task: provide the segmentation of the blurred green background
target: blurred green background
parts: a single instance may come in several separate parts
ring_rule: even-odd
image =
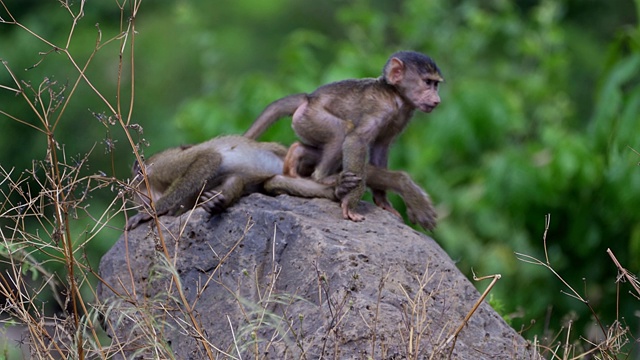
[[[434,57],[447,80],[441,87],[442,104],[430,115],[419,113],[391,150],[390,168],[406,170],[434,198],[441,220],[431,235],[448,253],[466,275],[503,274],[492,295],[516,329],[532,327],[523,334],[529,338],[542,333],[543,323],[558,331],[569,317],[585,327],[591,319],[587,307],[561,292],[563,285],[546,269],[516,260],[515,251],[544,259],[542,239],[546,214],[552,214],[547,239],[550,260],[556,271],[584,295],[607,324],[616,317],[616,269],[605,251],[610,247],[624,266],[637,275],[640,270],[640,156],[633,150],[640,151],[640,1],[562,0],[523,1],[421,0],[312,0],[158,1],[144,2],[136,19],[134,123],[142,125],[146,156],[170,146],[201,141],[221,134],[242,133],[268,103],[290,93],[312,91],[320,85],[340,79],[378,76],[388,56],[396,50],[412,49]],[[126,180],[134,156],[121,128],[98,121],[94,113],[110,115],[107,108],[85,84],[80,86],[56,127],[57,138],[71,158],[91,151],[88,173],[102,172]],[[46,77],[63,84],[78,76],[63,55],[53,53],[32,69],[49,47],[19,27],[0,23],[0,57],[19,78],[36,86]],[[30,168],[33,159],[44,159],[46,140],[41,133],[0,114],[0,165],[18,172]],[[56,44],[65,45],[72,19],[57,1],[15,0],[4,2],[19,22]],[[120,13],[114,1],[88,2],[68,49],[82,62],[92,53],[99,28],[106,39],[119,33]],[[88,68],[87,75],[108,100],[116,103],[119,41],[104,46]],[[119,237],[125,218],[121,214],[86,248],[94,263]],[[30,123],[38,124],[25,102],[7,89],[0,89],[0,110]],[[638,330],[639,301],[626,293],[631,289],[623,283],[618,308],[627,324]],[[295,139],[288,120],[282,120],[261,139],[290,143]],[[108,189],[94,195],[89,213],[99,214],[116,195]],[[81,215],[74,227],[80,235],[95,223],[89,215]],[[125,75],[120,99],[127,108],[131,79]],[[8,70],[0,68],[0,85],[12,86]],[[106,151],[107,142],[115,140],[115,151]],[[393,197],[398,209],[403,204]]]

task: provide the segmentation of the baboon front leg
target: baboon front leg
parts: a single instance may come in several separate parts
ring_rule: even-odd
[[[280,175],[275,175],[264,183],[264,190],[270,194],[286,194],[294,196],[310,198],[326,198],[332,200],[337,200],[335,195],[333,186],[321,184],[312,180],[303,178],[296,178]]]
[[[345,191],[347,185],[343,183],[344,177],[342,174],[351,173],[361,177],[366,177],[365,171],[366,167],[366,160],[367,150],[365,141],[361,135],[354,133],[346,137],[342,146],[343,158],[343,170],[338,185],[337,192],[346,193],[341,199],[341,206],[344,218],[357,222],[365,220],[364,216],[356,212],[355,208],[365,192],[365,188],[364,179],[361,179],[350,191]]]

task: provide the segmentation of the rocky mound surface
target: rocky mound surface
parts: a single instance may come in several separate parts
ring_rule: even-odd
[[[220,215],[212,217],[200,209],[175,217],[161,217],[162,237],[149,222],[122,236],[101,261],[100,273],[105,282],[99,288],[99,298],[111,305],[106,312],[105,326],[112,338],[125,345],[121,355],[135,358],[164,357],[163,352],[170,352],[180,359],[231,358],[301,359],[533,359],[528,343],[503,321],[488,304],[483,302],[457,336],[453,336],[480,295],[435,241],[405,225],[389,213],[362,201],[359,209],[367,218],[359,223],[343,220],[338,204],[322,199],[304,199],[286,196],[270,197],[253,193]]]

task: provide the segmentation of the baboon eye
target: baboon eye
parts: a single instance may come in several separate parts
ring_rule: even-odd
[[[426,84],[426,85],[435,87],[437,89],[439,82],[432,79],[426,79],[424,80]]]

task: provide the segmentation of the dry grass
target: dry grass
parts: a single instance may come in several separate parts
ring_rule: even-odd
[[[32,111],[29,119],[22,119],[0,108],[0,115],[42,135],[46,145],[46,154],[42,160],[34,160],[31,168],[21,172],[0,167],[1,203],[0,253],[6,270],[0,274],[0,294],[6,299],[2,309],[2,321],[13,328],[17,323],[26,333],[21,342],[27,344],[30,352],[27,356],[36,359],[110,357],[114,349],[105,345],[105,337],[98,320],[97,305],[87,300],[95,297],[95,264],[89,264],[85,251],[114,216],[119,216],[125,207],[127,184],[101,173],[89,174],[87,160],[93,149],[81,156],[69,156],[58,139],[57,126],[65,120],[65,112],[80,86],[87,86],[102,102],[109,115],[94,113],[95,117],[108,129],[118,127],[125,133],[131,147],[138,157],[138,145],[131,136],[140,128],[130,122],[134,100],[132,95],[127,105],[120,95],[120,83],[128,56],[132,60],[136,16],[140,5],[139,0],[115,5],[121,11],[121,32],[108,38],[96,26],[96,42],[92,53],[85,61],[79,62],[74,53],[69,50],[75,37],[76,27],[83,20],[86,1],[72,3],[61,1],[59,10],[69,15],[70,30],[64,44],[56,44],[23,24],[15,18],[9,5],[0,0],[0,22],[4,28],[11,27],[25,33],[47,50],[39,54],[41,59],[29,69],[41,66],[51,55],[62,56],[75,72],[75,76],[63,84],[47,77],[35,85],[3,60],[2,69],[12,78],[12,83],[0,85],[0,91],[14,92],[16,99]],[[114,55],[118,62],[118,101],[110,102],[84,73],[98,53],[111,43],[118,43],[119,52]],[[107,189],[114,193],[113,200],[98,217],[88,211],[92,194],[101,189]],[[91,218],[93,223],[76,233],[77,220],[81,216]],[[103,140],[108,152],[113,149],[113,141],[108,137]],[[130,69],[132,76],[134,68],[131,60]]]
[[[21,172],[0,167],[1,205],[0,252],[6,271],[0,273],[0,294],[7,299],[1,311],[3,323],[12,330],[18,329],[24,332],[19,343],[25,355],[37,359],[78,358],[109,358],[134,354],[143,354],[157,358],[175,358],[163,334],[175,326],[197,340],[202,356],[208,358],[240,358],[242,354],[250,354],[257,359],[274,347],[282,348],[293,358],[308,359],[305,335],[296,332],[305,320],[302,315],[288,313],[289,306],[301,298],[293,294],[276,293],[275,288],[281,268],[274,262],[270,270],[268,286],[262,289],[256,278],[254,285],[259,297],[259,302],[249,302],[230,288],[245,319],[241,328],[234,328],[229,319],[229,330],[237,340],[233,347],[223,349],[208,341],[193,310],[200,297],[189,304],[162,232],[157,237],[158,258],[149,278],[168,283],[167,288],[142,302],[134,289],[104,304],[96,297],[96,284],[102,281],[96,272],[97,266],[88,259],[86,250],[114,217],[119,216],[127,209],[127,196],[132,190],[132,184],[102,173],[90,173],[87,161],[93,149],[81,156],[69,156],[58,139],[57,126],[65,119],[65,112],[80,85],[87,86],[101,101],[106,111],[91,113],[107,130],[107,137],[101,141],[110,155],[116,143],[109,135],[116,131],[122,131],[138,161],[142,160],[139,151],[144,145],[141,126],[131,122],[134,94],[125,99],[119,89],[134,89],[135,82],[123,83],[124,78],[135,79],[134,47],[136,34],[136,19],[141,1],[115,3],[121,14],[121,33],[104,35],[98,25],[95,30],[96,40],[94,49],[86,61],[80,62],[70,48],[73,43],[77,26],[83,20],[86,0],[73,3],[61,1],[59,10],[68,14],[71,26],[65,44],[56,44],[26,26],[15,18],[8,4],[1,0],[0,24],[20,29],[48,49],[31,68],[41,67],[52,54],[62,55],[77,74],[64,85],[47,77],[35,86],[6,62],[1,64],[13,83],[0,84],[0,91],[10,91],[31,110],[35,122],[17,117],[0,108],[0,115],[42,134],[46,142],[46,157],[33,161],[32,168]],[[411,358],[420,359],[427,350],[420,347],[427,333],[433,332],[428,317],[429,298],[423,290],[433,277],[417,278],[421,289],[412,296],[402,288],[406,297],[405,315],[399,330],[406,342],[404,347]],[[334,289],[318,268],[319,305],[329,314],[325,327],[323,353],[332,353],[338,359],[340,351],[336,344],[344,331],[343,320],[352,310],[350,289]],[[112,54],[117,64],[118,101],[110,101],[85,73],[98,52],[112,51],[111,43],[117,43],[118,52]],[[377,333],[377,317],[368,321],[360,314],[371,335],[371,358],[387,357],[388,344]],[[93,192],[105,189],[113,194],[112,201],[98,217],[88,210]],[[451,344],[464,325],[464,321],[453,334],[438,333],[437,339],[445,346]],[[111,329],[125,325],[131,329],[131,336],[119,339]],[[217,268],[198,292],[211,285],[226,286],[213,278]],[[89,228],[78,221],[81,216],[93,220]],[[386,276],[380,279],[379,294],[388,285]],[[73,230],[79,225],[84,228],[78,233]],[[115,321],[108,315],[118,313]],[[107,338],[104,328],[114,337]],[[113,289],[111,285],[103,282],[103,286]]]
[[[123,84],[124,69],[129,68],[126,78],[134,79],[135,20],[140,6],[140,0],[120,3],[122,32],[109,36],[96,29],[96,43],[91,56],[82,64],[69,49],[74,38],[76,26],[83,19],[85,0],[72,4],[61,1],[60,11],[68,12],[71,26],[66,44],[55,44],[16,20],[6,2],[0,0],[0,24],[19,28],[49,49],[33,67],[39,66],[51,54],[61,54],[76,71],[76,77],[65,85],[46,78],[36,85],[24,80],[3,60],[3,69],[11,76],[12,84],[0,84],[0,91],[14,92],[17,99],[32,110],[36,123],[19,118],[0,108],[0,115],[42,134],[46,142],[46,156],[24,172],[0,167],[0,256],[5,269],[0,275],[0,294],[6,299],[0,311],[1,320],[9,330],[19,329],[24,332],[17,345],[27,352],[22,355],[35,359],[86,358],[105,359],[135,354],[165,359],[176,358],[163,335],[174,327],[196,339],[203,358],[220,359],[261,358],[272,349],[282,350],[291,358],[308,360],[308,335],[298,331],[306,320],[303,315],[289,313],[291,304],[302,299],[295,294],[279,293],[276,288],[281,269],[274,260],[270,266],[267,285],[261,285],[256,277],[253,284],[260,299],[256,302],[245,300],[236,290],[229,288],[244,318],[243,325],[235,329],[228,317],[229,331],[235,340],[233,346],[224,348],[210,342],[193,311],[199,299],[189,302],[162,232],[157,239],[158,258],[149,278],[168,286],[143,302],[133,289],[128,293],[119,292],[114,300],[104,304],[96,298],[96,283],[103,281],[96,272],[97,266],[86,257],[86,250],[115,216],[120,216],[127,208],[127,194],[131,192],[131,184],[100,173],[91,174],[86,164],[91,150],[82,156],[70,157],[58,141],[57,126],[64,118],[65,111],[80,84],[88,86],[101,100],[108,113],[92,113],[110,132],[118,130],[124,134],[132,151],[140,162],[141,127],[131,122],[134,95],[125,100],[120,95],[120,87],[134,88],[134,83]],[[388,281],[390,272],[380,278],[374,319],[367,319],[358,313],[370,334],[369,358],[391,358],[387,341],[378,334],[378,314],[383,288],[396,285],[404,297],[403,317],[398,329],[407,359],[445,358],[451,355],[458,336],[499,277],[493,274],[491,283],[462,321],[447,328],[435,329],[432,324],[433,315],[430,311],[433,299],[441,289],[435,274],[429,273],[427,265],[423,276],[415,278],[418,289],[412,292]],[[604,339],[596,343],[565,329],[566,336],[535,344],[537,352],[551,359],[623,359],[628,344],[637,342],[620,321],[607,326],[597,321]],[[344,332],[344,318],[353,312],[349,288],[334,288],[322,271],[316,267],[319,298],[317,302],[328,315],[324,328],[322,352],[340,358],[339,340]],[[85,74],[95,55],[110,43],[118,43],[119,53],[113,54],[118,64],[118,100],[114,102],[105,97]],[[113,193],[113,200],[98,217],[88,211],[92,192],[106,189]],[[567,293],[592,310],[590,304],[555,272],[548,260],[543,261],[518,253],[520,260],[548,268],[568,289]],[[610,254],[621,273],[617,284],[626,281],[632,285],[636,297],[640,297],[639,281]],[[103,329],[111,330],[123,325],[131,328],[131,336],[107,338]],[[92,225],[77,233],[73,231],[81,214],[92,219]],[[215,280],[216,268],[199,290],[199,295],[208,286],[227,286]],[[108,137],[102,141],[110,151],[115,143]],[[15,356],[8,348],[4,350],[4,357]],[[109,320],[112,313],[118,314],[115,322]],[[222,255],[222,263],[230,254]],[[255,276],[248,272],[242,276]]]
[[[581,303],[589,309],[600,333],[595,335],[579,334],[574,334],[571,321],[557,332],[555,337],[541,341],[536,337],[534,341],[537,350],[544,358],[563,360],[594,359],[630,359],[633,348],[638,348],[638,340],[633,337],[628,326],[625,325],[623,320],[618,318],[611,324],[604,324],[587,298],[571,286],[553,267],[549,259],[547,249],[547,236],[551,218],[548,214],[545,219],[545,230],[543,234],[543,245],[545,256],[544,261],[525,254],[516,253],[518,260],[547,268],[566,288],[563,293]],[[635,292],[630,294],[637,300],[640,296],[640,288],[637,278],[621,266],[612,252],[608,248],[607,252],[620,272],[616,280],[617,294],[616,302],[620,304],[620,289],[621,283],[628,281]]]

